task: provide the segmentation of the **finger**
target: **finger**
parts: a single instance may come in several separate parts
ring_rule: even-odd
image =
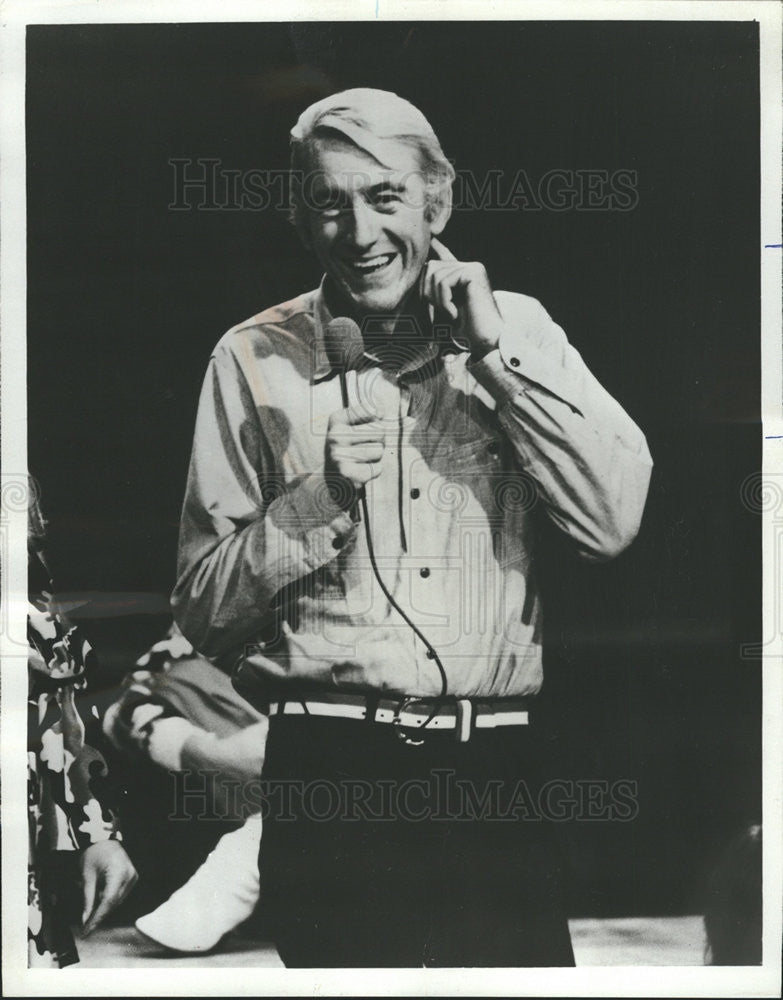
[[[118,874],[111,870],[107,873],[104,885],[98,894],[98,904],[84,929],[85,934],[92,932],[119,903],[123,897],[124,881]]]
[[[138,881],[138,872],[128,858],[124,867],[119,876],[117,886],[113,896],[114,902],[114,907],[118,906],[129,894]]]
[[[366,463],[354,463],[346,465],[343,474],[348,479],[356,486],[360,487],[381,474],[381,462],[368,462]]]
[[[438,303],[441,309],[445,311],[453,320],[457,320],[459,315],[453,300],[453,287],[445,274],[437,284],[437,293]]]
[[[98,907],[83,929],[83,935],[88,935],[95,930],[115,906],[114,896],[109,896],[104,894],[99,897]]]
[[[119,905],[129,894],[135,886],[139,878],[138,872],[134,868],[125,875],[119,890],[116,905]]]
[[[370,423],[377,419],[377,415],[372,409],[360,404],[353,404],[343,411],[346,417],[346,422],[351,426],[355,426]]]
[[[457,320],[459,315],[456,307],[453,302],[451,284],[454,275],[459,273],[453,269],[439,267],[430,269],[430,274],[428,280],[428,292],[427,297],[435,307],[445,311],[451,319]]]
[[[331,440],[348,441],[381,440],[383,435],[382,423],[376,415],[370,418],[354,424],[350,423],[337,423],[329,429],[328,436]]]
[[[436,307],[444,308],[444,301],[449,301],[449,296],[444,294],[444,289],[450,289],[460,284],[464,279],[464,265],[460,262],[453,263],[439,262],[430,262],[428,269],[426,296]]]
[[[432,236],[430,247],[440,261],[456,261],[457,259],[440,240]]]
[[[377,415],[372,411],[362,406],[349,406],[349,407],[335,412],[332,416],[331,425],[332,428],[351,426],[357,426],[371,422],[377,418]]]
[[[345,453],[347,458],[347,452],[352,448],[365,445],[384,445],[384,436],[380,433],[376,432],[365,434],[355,434],[347,433],[335,435],[329,438],[329,444],[333,459],[339,456],[337,453]]]
[[[354,424],[350,423],[337,423],[330,428],[328,435],[332,440],[351,440],[380,439],[382,432],[381,422],[377,416],[373,415],[370,419],[364,420]]]
[[[380,461],[384,450],[384,444],[377,442],[368,442],[352,446],[348,446],[333,450],[332,455],[332,462],[339,466],[352,463],[358,461]]]
[[[427,299],[433,306],[437,306],[437,297],[435,285],[437,270],[432,264],[428,264],[425,269],[424,273],[423,292],[423,297]]]
[[[355,425],[368,422],[372,419],[372,415],[364,408],[352,406],[331,412],[329,419],[329,429]]]
[[[84,931],[88,933],[88,926],[87,922],[91,915],[94,909],[97,884],[97,873],[94,865],[88,864],[83,871],[83,905],[82,922]]]
[[[358,445],[351,448],[348,456],[346,456],[350,462],[376,462],[380,461],[384,453],[384,447],[383,443],[373,442],[366,444]]]
[[[381,465],[378,461],[374,463],[364,463],[355,467],[355,473],[353,477],[354,481],[363,485],[374,479],[379,477],[381,473]]]
[[[336,463],[336,468],[339,474],[344,478],[351,478],[355,469],[371,464],[380,463],[382,456],[377,454],[355,455],[352,451],[350,454],[340,457]]]

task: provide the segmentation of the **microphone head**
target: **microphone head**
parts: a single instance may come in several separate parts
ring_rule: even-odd
[[[329,322],[324,332],[325,347],[329,358],[332,363],[341,366],[346,371],[356,367],[364,351],[364,343],[359,326],[355,321],[347,317],[336,317]]]

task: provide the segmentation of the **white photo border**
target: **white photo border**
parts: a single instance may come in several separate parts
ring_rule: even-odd
[[[27,834],[25,777],[26,715],[26,630],[27,518],[25,134],[25,29],[30,24],[100,24],[200,22],[462,20],[758,21],[760,32],[761,179],[762,413],[764,439],[761,490],[783,495],[783,337],[781,331],[781,7],[775,0],[626,2],[496,0],[483,6],[478,0],[287,0],[263,9],[255,0],[100,0],[47,3],[36,0],[7,0],[0,9],[0,58],[2,170],[0,177],[0,328],[2,332],[2,518],[0,526],[3,601],[0,622],[2,677],[3,980],[7,996],[92,996],[423,995],[757,997],[780,996],[782,793],[783,617],[783,511],[765,510],[763,517],[763,682],[764,964],[758,968],[632,967],[511,970],[351,970],[209,969],[116,969],[28,970],[25,915]]]

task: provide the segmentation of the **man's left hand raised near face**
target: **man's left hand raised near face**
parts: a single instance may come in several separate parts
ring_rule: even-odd
[[[461,262],[438,240],[433,238],[430,246],[438,259],[432,259],[426,264],[422,279],[422,295],[436,310],[441,310],[458,325],[456,332],[459,338],[467,342],[474,357],[482,357],[497,346],[503,320],[498,310],[484,265],[478,262]]]

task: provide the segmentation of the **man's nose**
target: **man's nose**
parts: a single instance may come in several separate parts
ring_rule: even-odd
[[[352,206],[348,219],[348,236],[350,240],[357,249],[369,248],[377,239],[379,232],[378,218],[372,207],[362,200],[357,200]]]

